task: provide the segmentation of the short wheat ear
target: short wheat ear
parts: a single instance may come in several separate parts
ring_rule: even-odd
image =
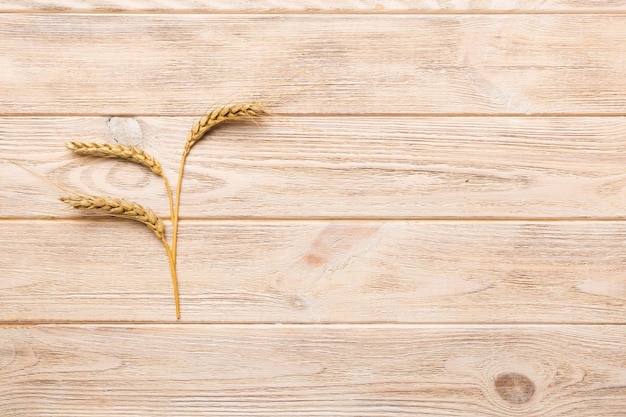
[[[244,118],[255,118],[266,114],[264,107],[258,103],[246,103],[218,108],[210,112],[200,119],[193,127],[189,133],[187,139],[185,146],[185,153],[188,153],[190,149],[214,127],[221,123],[232,120]]]
[[[76,194],[71,196],[61,197],[62,201],[77,209],[93,210],[97,210],[99,215],[118,217],[132,220],[140,222],[144,224],[155,233],[160,240],[164,240],[165,236],[164,225],[162,221],[151,209],[143,207],[137,203],[118,198],[108,197],[104,197],[82,194]]]
[[[67,142],[66,147],[76,153],[81,155],[102,157],[111,158],[117,158],[132,161],[148,168],[157,175],[162,176],[163,174],[162,167],[158,160],[146,152],[133,146],[104,144],[100,143],[72,142]]]
[[[180,308],[178,287],[176,271],[172,252],[165,238],[165,231],[163,222],[151,209],[143,207],[137,203],[118,198],[97,196],[82,194],[77,194],[61,198],[62,201],[77,209],[94,210],[99,214],[105,216],[110,216],[133,220],[144,224],[155,233],[164,246],[169,260],[173,283],[177,319],[180,318]]]

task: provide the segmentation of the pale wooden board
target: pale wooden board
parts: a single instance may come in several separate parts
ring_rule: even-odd
[[[181,213],[184,218],[447,218],[455,217],[505,218],[622,218],[626,213],[626,119],[613,117],[583,118],[504,118],[482,117],[460,118],[327,117],[295,118],[278,117],[260,120],[258,127],[251,123],[232,123],[217,130],[194,148],[186,169]],[[161,161],[171,183],[175,185],[184,139],[196,118],[143,117],[129,118],[73,117],[46,118],[0,117],[0,177],[4,179],[0,192],[0,216],[7,218],[56,217],[76,216],[57,199],[65,193],[54,185],[94,194],[126,197],[151,207],[164,217],[170,217],[162,181],[144,168],[128,162],[79,157],[64,148],[65,141],[89,141],[130,144],[143,147]]]
[[[255,97],[269,99],[279,113],[363,114],[368,113],[415,114],[624,114],[626,107],[626,15],[350,15],[342,14],[320,15],[285,14],[281,15],[97,14],[0,14],[0,92],[0,114],[128,114],[185,115],[200,114],[212,103]]]
[[[462,12],[470,13],[495,12],[615,12],[626,10],[626,1],[622,0],[595,1],[591,0],[485,0],[481,1],[467,0],[410,0],[261,0],[239,0],[233,1],[211,0],[55,0],[1,0],[0,11],[110,11],[195,12],[268,12],[272,13],[301,12],[311,13],[324,12],[399,13],[439,13]]]
[[[622,326],[503,326],[408,327],[284,326],[128,326],[44,326],[0,329],[0,347],[2,354],[0,413],[4,416],[270,416],[436,416],[621,417],[626,406],[626,328]]]
[[[614,222],[287,222],[182,222],[178,261],[183,321],[224,322],[308,322],[503,323],[625,323],[626,312],[626,225]],[[3,272],[0,295],[0,320],[7,322],[38,321],[175,321],[171,281],[164,249],[152,233],[142,224],[121,220],[87,221],[0,222],[0,268]]]

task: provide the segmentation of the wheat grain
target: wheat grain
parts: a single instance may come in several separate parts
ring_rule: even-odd
[[[113,158],[118,158],[128,160],[145,166],[158,176],[163,176],[163,173],[160,162],[144,151],[133,146],[104,144],[98,143],[69,142],[66,144],[67,148],[78,154],[83,155]]]
[[[211,129],[215,126],[226,121],[244,117],[258,117],[266,113],[262,105],[255,103],[246,103],[229,106],[226,106],[213,110],[200,119],[192,128],[188,135],[184,153],[188,153],[191,148]]]
[[[131,202],[120,198],[107,197],[103,197],[81,194],[71,195],[73,196],[62,197],[61,200],[66,203],[77,209],[94,209],[100,211],[103,215],[107,215],[134,220],[143,223],[155,233],[159,239],[165,242],[164,224],[160,218],[149,208],[145,208],[135,202]]]

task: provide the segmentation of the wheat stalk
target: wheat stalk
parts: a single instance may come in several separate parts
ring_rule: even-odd
[[[76,153],[82,155],[103,157],[112,158],[118,158],[135,162],[148,168],[157,175],[163,176],[161,164],[156,159],[146,152],[133,146],[104,144],[99,143],[67,142],[66,147]]]
[[[176,262],[179,212],[181,197],[182,181],[186,159],[192,147],[199,141],[214,127],[221,123],[246,117],[251,118],[258,117],[266,114],[264,107],[258,103],[244,103],[235,105],[225,106],[212,110],[200,119],[192,128],[187,137],[183,153],[181,159],[176,190],[175,208],[172,212],[173,231],[172,238],[172,252],[175,264]]]
[[[71,196],[61,197],[62,201],[77,209],[96,210],[101,214],[107,216],[112,216],[137,221],[144,224],[155,233],[164,246],[169,260],[173,284],[176,310],[176,316],[180,319],[180,308],[178,287],[176,271],[174,260],[170,247],[165,238],[165,234],[164,225],[162,221],[150,208],[146,208],[137,203],[120,198],[104,197],[82,194],[76,194]]]

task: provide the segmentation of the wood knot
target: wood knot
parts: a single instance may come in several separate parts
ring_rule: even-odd
[[[107,121],[107,126],[113,139],[117,144],[121,144],[135,146],[141,146],[143,142],[143,134],[141,126],[135,118],[131,117],[110,117]]]
[[[535,384],[525,375],[517,373],[504,373],[499,375],[498,375],[495,381],[495,387],[497,392],[501,398],[510,403],[517,404],[521,404],[529,401],[534,395],[536,388]]]

